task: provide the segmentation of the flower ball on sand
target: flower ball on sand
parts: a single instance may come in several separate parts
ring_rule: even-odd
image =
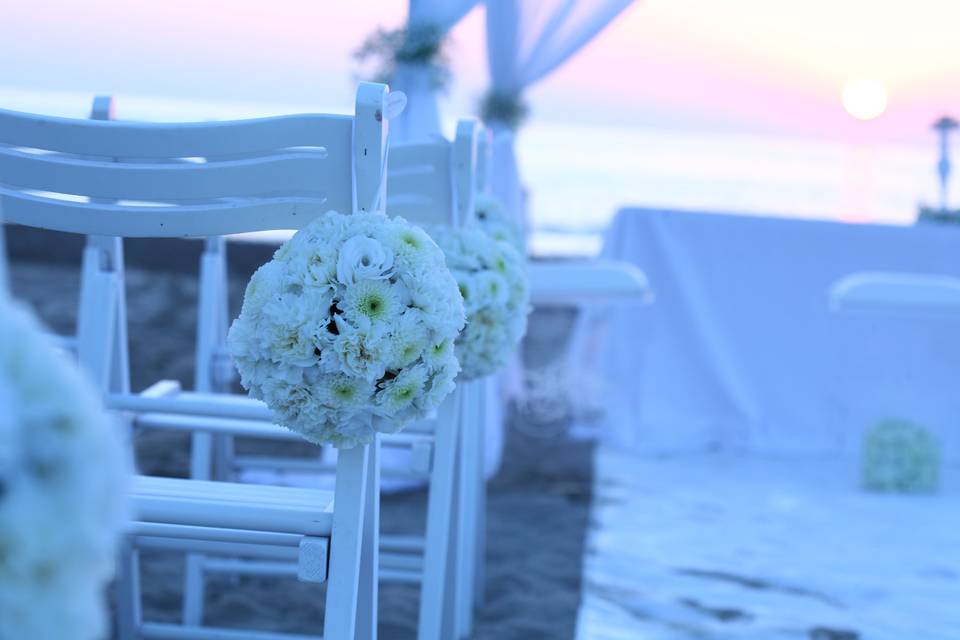
[[[229,331],[229,346],[240,373],[243,386],[272,409],[278,422],[313,442],[347,448],[369,443],[377,432],[395,432],[413,420],[427,416],[452,391],[459,368],[453,345],[465,322],[465,311],[455,280],[445,265],[443,253],[425,232],[400,218],[390,218],[378,213],[342,214],[328,211],[293,236],[253,276],[246,291],[241,312]]]

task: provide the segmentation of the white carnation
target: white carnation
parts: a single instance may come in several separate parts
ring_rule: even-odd
[[[119,534],[126,516],[126,492],[131,461],[117,425],[105,415],[92,390],[76,369],[53,350],[28,312],[11,303],[0,301],[0,538],[0,638],[50,640],[65,638],[83,640],[104,637],[107,630],[103,591],[113,574]]]
[[[434,410],[452,389],[452,380],[459,368],[454,349],[435,346],[453,344],[466,319],[456,282],[445,265],[443,253],[423,230],[377,213],[341,214],[329,211],[293,236],[251,279],[240,315],[231,326],[228,342],[245,388],[274,411],[279,422],[313,442],[347,448],[370,442],[377,431],[394,431]]]
[[[527,318],[530,309],[528,284],[524,260],[511,245],[494,239],[476,227],[456,230],[446,227],[430,227],[430,233],[444,252],[448,266],[456,279],[467,314],[467,325],[455,343],[457,358],[462,368],[462,376],[469,380],[489,375],[505,364],[525,333]]]

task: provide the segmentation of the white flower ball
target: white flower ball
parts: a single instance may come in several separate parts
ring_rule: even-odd
[[[273,259],[256,272],[247,287],[241,312],[229,331],[228,343],[246,389],[273,409],[278,421],[310,441],[346,448],[371,442],[376,432],[393,432],[433,411],[453,388],[459,366],[452,346],[466,319],[456,282],[445,265],[442,252],[425,232],[400,218],[392,219],[377,213],[340,214],[330,211],[315,220],[278,249]]]
[[[83,640],[105,637],[107,629],[103,590],[113,576],[118,537],[126,515],[126,493],[131,460],[117,424],[109,420],[98,403],[96,394],[75,368],[55,352],[31,315],[18,305],[0,299],[0,639]]]
[[[491,374],[506,364],[525,333],[530,310],[528,281],[523,258],[510,244],[494,239],[478,228],[455,229],[435,225],[428,230],[446,256],[446,262],[457,281],[467,314],[467,325],[455,343],[455,352],[462,368],[461,377],[467,381]]]
[[[475,197],[475,216],[478,226],[494,239],[510,244],[524,258],[527,253],[526,239],[523,230],[516,220],[509,216],[501,201],[490,194],[478,193]]]

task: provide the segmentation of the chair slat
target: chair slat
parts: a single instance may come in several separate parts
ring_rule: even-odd
[[[391,215],[401,216],[417,224],[452,224],[455,219],[454,204],[454,186],[451,168],[451,144],[443,139],[429,142],[401,145],[391,148],[388,166],[387,212]]]
[[[321,114],[307,114],[222,122],[178,123],[159,123],[82,120],[30,114],[0,109],[0,141],[8,145],[91,156],[162,159],[169,158],[233,156],[271,152],[292,147],[325,146],[333,142],[350,145],[353,117]]]
[[[340,191],[333,199],[350,203],[351,167],[347,163],[327,161],[323,153],[304,152],[222,162],[188,162],[176,164],[124,163],[85,160],[54,154],[38,154],[10,148],[0,148],[0,180],[5,186],[117,200],[132,200],[166,202],[234,197],[250,197],[276,193],[293,194],[317,194]],[[342,157],[348,153],[349,141],[345,150],[336,157]]]
[[[299,197],[243,200],[167,207],[159,206],[154,207],[75,202],[48,198],[0,187],[0,204],[6,222],[20,224],[42,229],[84,234],[130,237],[202,237],[259,231],[302,228],[318,215],[330,210],[350,211],[350,204],[326,199]]]

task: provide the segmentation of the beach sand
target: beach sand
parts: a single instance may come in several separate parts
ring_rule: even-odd
[[[514,409],[510,414],[503,467],[488,487],[486,599],[477,616],[474,638],[485,640],[572,639],[580,598],[581,562],[591,494],[592,445],[564,439],[537,437],[536,433],[556,433],[562,425],[538,425]],[[192,385],[196,284],[193,274],[200,243],[185,241],[127,241],[127,289],[133,390],[138,390],[161,378],[175,378]],[[320,634],[322,626],[323,585],[302,584],[292,578],[214,577],[208,581],[205,622],[212,625]],[[51,329],[65,334],[74,331],[79,283],[80,241],[58,234],[9,229],[8,244],[13,263],[11,276],[15,295],[31,304]],[[182,557],[157,553],[143,556],[143,585],[146,620],[175,621],[179,618]],[[139,469],[146,474],[186,476],[188,441],[183,436],[157,432],[139,434],[136,443]],[[418,589],[411,585],[384,584],[381,589],[380,638],[399,640],[415,637]],[[528,362],[542,363],[558,352],[554,336],[568,330],[573,317],[571,311],[540,311],[533,315],[523,355]],[[383,497],[382,530],[410,533],[423,525],[425,498],[424,491],[412,491]],[[270,255],[268,249],[251,245],[231,246],[231,305],[236,313],[248,274]],[[157,269],[167,259],[171,268]]]

